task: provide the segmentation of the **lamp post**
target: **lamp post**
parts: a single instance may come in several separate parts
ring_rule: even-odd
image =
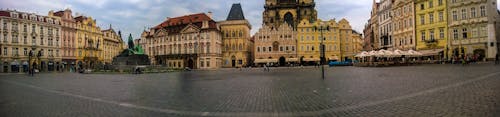
[[[325,26],[323,22],[320,22],[320,26],[314,26],[314,28],[313,29],[320,32],[321,36],[320,41],[321,39],[320,46],[320,57],[321,73],[323,74],[321,74],[323,81],[325,78],[324,68],[325,58],[325,50],[324,41],[325,39],[323,35],[323,31],[329,31],[330,29],[331,28],[327,25]]]
[[[30,76],[31,74],[32,76],[33,72],[31,68],[31,62],[32,64],[31,59],[33,55],[33,51],[31,49],[29,53],[28,66],[28,72]]]

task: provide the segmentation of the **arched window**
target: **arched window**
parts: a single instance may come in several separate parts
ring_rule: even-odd
[[[239,35],[239,37],[243,37],[243,34],[240,30]]]
[[[243,48],[242,44],[239,44],[239,49],[240,51],[244,49]]]

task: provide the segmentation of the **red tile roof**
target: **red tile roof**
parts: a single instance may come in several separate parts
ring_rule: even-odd
[[[178,33],[183,29],[190,24],[200,28],[202,27],[204,21],[208,21],[208,29],[215,29],[218,27],[217,26],[216,22],[207,15],[204,13],[200,13],[196,14],[193,14],[179,17],[171,18],[170,18],[158,25],[153,28],[154,29],[160,29],[165,28],[169,34],[174,34]]]
[[[0,16],[3,16],[10,17],[10,12],[6,11],[0,11]]]
[[[191,23],[196,23],[206,21],[214,21],[211,18],[204,13],[199,13],[197,14],[193,14],[179,17],[171,18],[170,18],[158,25],[154,27],[155,29],[167,27],[172,26],[183,25]]]

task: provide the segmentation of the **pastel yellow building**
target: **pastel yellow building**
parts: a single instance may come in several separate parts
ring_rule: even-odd
[[[102,57],[104,57],[103,59],[104,64],[111,64],[113,60],[114,57],[120,54],[120,52],[122,52],[124,48],[123,48],[124,43],[121,36],[113,29],[111,25],[110,24],[110,28],[102,31],[103,37],[104,40],[102,45],[103,45]]]
[[[101,30],[97,25],[95,20],[90,17],[83,16],[79,16],[75,18],[77,30],[76,33],[77,41],[76,39],[75,44],[77,48],[77,53],[76,57],[77,61],[77,68],[92,68],[96,67],[101,64],[104,59],[102,56],[103,56],[102,50],[103,36]]]
[[[416,49],[422,53],[427,56],[433,56],[433,59],[440,59],[444,58],[446,53],[442,52],[448,47],[448,37],[447,33],[448,29],[447,19],[447,5],[446,0],[415,0],[415,9],[416,25],[415,29],[416,35]]]
[[[252,65],[251,61],[253,60],[252,57],[253,44],[250,39],[250,34],[251,26],[249,22],[245,18],[240,4],[233,4],[233,5],[226,20],[227,21],[217,22],[220,27],[223,36],[223,63],[222,67],[244,67],[250,65]]]
[[[361,50],[362,46],[361,43],[362,43],[360,35],[356,36],[353,36],[353,31],[349,23],[345,18],[336,23],[335,19],[327,21],[322,21],[318,19],[316,22],[310,22],[307,20],[303,20],[298,24],[297,29],[297,41],[298,49],[297,54],[300,59],[301,63],[310,64],[316,64],[320,62],[320,47],[321,39],[324,39],[323,42],[325,46],[325,60],[330,61],[337,60],[342,61],[348,58],[352,59],[357,52]],[[329,30],[321,32],[316,30],[315,27],[318,27],[322,25],[325,26],[329,26]],[[357,41],[353,41],[353,37],[357,37]],[[354,48],[359,45],[358,49]],[[320,36],[323,35],[323,37]]]

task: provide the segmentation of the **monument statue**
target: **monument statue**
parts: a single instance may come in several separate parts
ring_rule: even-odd
[[[128,43],[129,49],[128,47],[129,53],[129,55],[143,55],[144,53],[144,49],[143,51],[142,46],[139,45],[139,44],[135,46],[134,47],[134,42],[131,34],[130,34],[128,39]]]
[[[131,34],[130,34],[128,38],[128,48],[124,50],[117,56],[113,58],[113,65],[150,65],[150,61],[148,55],[145,55],[145,53],[143,49],[140,44],[134,44],[133,38]]]

